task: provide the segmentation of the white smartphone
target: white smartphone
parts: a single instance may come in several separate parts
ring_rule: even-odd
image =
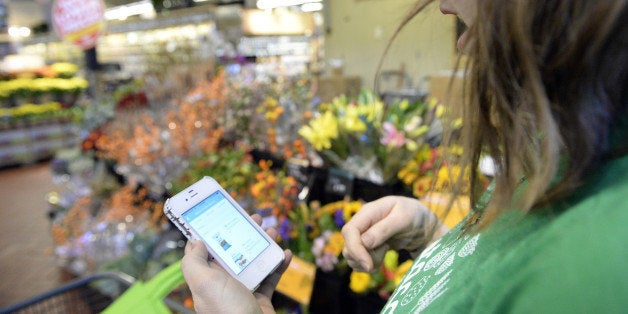
[[[263,280],[279,266],[285,257],[283,250],[266,233],[213,178],[207,176],[167,200],[164,206],[164,213],[181,231],[189,240],[196,239],[202,240],[212,257],[231,275],[253,292]]]

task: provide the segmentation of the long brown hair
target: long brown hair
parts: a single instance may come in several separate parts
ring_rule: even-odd
[[[478,212],[477,224],[473,228],[484,228],[503,212],[513,209],[529,212],[569,195],[582,184],[585,178],[601,165],[611,150],[609,136],[616,124],[625,122],[627,111],[628,53],[628,0],[593,1],[589,0],[477,0],[477,19],[470,29],[472,41],[467,52],[465,102],[462,112],[463,118],[462,142],[464,150],[462,165],[477,169],[481,155],[488,154],[494,159],[496,167],[494,192],[486,208]],[[403,21],[400,29],[428,3],[433,1],[420,1]],[[477,204],[477,190],[471,189],[472,207]],[[478,177],[472,171],[471,186],[477,185]]]

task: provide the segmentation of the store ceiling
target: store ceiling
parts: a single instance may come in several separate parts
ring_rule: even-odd
[[[50,7],[54,0],[3,0],[6,4],[8,13],[9,14],[8,21],[8,26],[22,26],[31,27],[39,25],[46,22],[47,18],[49,15]],[[138,1],[139,0],[105,0],[106,7],[108,8]],[[229,2],[231,1],[217,0],[211,0],[210,2],[214,2],[218,3],[225,2]]]

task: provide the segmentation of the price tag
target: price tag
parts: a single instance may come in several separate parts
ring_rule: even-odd
[[[309,304],[313,289],[316,270],[316,266],[294,255],[288,268],[284,273],[277,286],[277,291],[298,302],[304,305],[308,305]]]
[[[353,189],[354,175],[345,171],[335,168],[329,168],[328,176],[325,187],[325,192],[330,194],[344,196],[351,196]]]

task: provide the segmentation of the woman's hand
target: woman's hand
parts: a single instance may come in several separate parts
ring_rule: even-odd
[[[204,245],[201,241],[193,241],[186,244],[185,253],[181,265],[182,272],[192,293],[195,309],[199,313],[275,313],[271,302],[271,298],[279,279],[290,263],[292,256],[291,251],[285,250],[285,259],[275,272],[267,277],[253,294],[243,285],[225,271],[215,261],[208,261],[208,252]],[[277,234],[275,230],[271,229],[267,231],[271,238],[276,238]],[[261,222],[259,215],[253,215],[254,221]]]
[[[352,268],[358,271],[371,272],[379,268],[386,252],[390,249],[399,250],[404,249],[417,254],[429,243],[439,238],[449,230],[442,224],[429,209],[416,199],[398,196],[387,196],[363,205],[362,209],[356,213],[342,229],[342,233],[345,239],[345,246],[342,253]]]

